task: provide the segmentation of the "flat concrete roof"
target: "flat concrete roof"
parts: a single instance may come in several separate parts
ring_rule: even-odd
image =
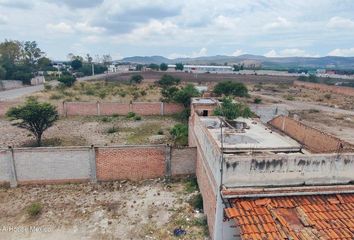
[[[212,98],[193,98],[192,100],[192,104],[216,104],[217,102],[218,101]]]
[[[257,119],[247,119],[239,118],[237,121],[246,123],[249,129],[245,129],[241,132],[231,127],[223,126],[223,147],[225,153],[242,152],[299,152],[301,149],[301,145],[291,138],[273,131]],[[220,119],[216,117],[200,117],[201,120],[207,128],[218,145],[221,149],[221,138]]]

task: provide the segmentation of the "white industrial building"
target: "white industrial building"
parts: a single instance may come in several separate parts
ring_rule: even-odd
[[[233,71],[233,67],[229,66],[219,66],[201,65],[184,65],[183,71],[187,72],[196,73],[232,73]],[[168,65],[168,69],[171,71],[175,70],[176,65],[170,64],[172,65]]]

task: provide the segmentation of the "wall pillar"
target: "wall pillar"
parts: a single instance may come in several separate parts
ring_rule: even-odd
[[[100,112],[101,112],[100,109],[100,103],[98,100],[96,104],[97,110],[97,115],[100,116],[101,115]]]
[[[90,160],[90,181],[93,183],[97,183],[97,178],[96,161],[96,149],[93,144],[92,146],[91,144],[91,148],[89,149],[90,153],[89,162]]]
[[[9,147],[8,156],[9,163],[10,169],[10,187],[15,188],[13,187],[17,187],[18,183],[17,182],[17,176],[15,162],[14,155],[14,151],[12,147]]]
[[[164,102],[161,102],[160,109],[160,115],[162,115],[163,117],[164,113]]]
[[[168,143],[165,148],[165,176],[167,180],[170,180],[172,174],[171,169],[171,147]]]

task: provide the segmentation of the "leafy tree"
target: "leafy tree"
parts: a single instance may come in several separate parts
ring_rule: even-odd
[[[142,82],[144,78],[143,77],[142,75],[138,74],[134,75],[132,75],[130,79],[130,82],[131,84],[134,83],[138,84]]]
[[[188,145],[188,125],[186,124],[177,124],[171,129],[170,134],[173,136],[175,144],[183,146]]]
[[[178,70],[183,71],[184,67],[185,66],[181,63],[176,63],[175,71],[176,70]]]
[[[77,70],[81,68],[82,66],[82,61],[78,59],[74,59],[71,63],[71,68],[72,66],[73,70]]]
[[[10,119],[17,120],[15,124],[19,127],[29,130],[35,137],[37,141],[37,146],[41,146],[41,141],[43,132],[54,124],[54,123],[58,118],[58,113],[55,106],[49,103],[40,103],[37,99],[33,98],[29,98],[24,105],[10,108],[6,114]]]
[[[0,79],[5,79],[6,77],[6,69],[0,65]]]
[[[160,68],[161,71],[166,71],[168,69],[168,65],[165,63],[161,63],[159,68]]]
[[[173,86],[169,87],[165,87],[161,89],[161,91],[162,99],[160,99],[164,102],[169,102],[173,101],[174,95],[175,97],[176,92],[180,91],[179,90],[177,87]]]
[[[221,106],[220,106],[216,108],[215,107],[214,114],[218,116],[223,116],[228,120],[232,120],[237,118],[240,117],[248,118],[252,116],[252,111],[245,105],[241,103],[234,103],[232,98],[228,97],[224,97],[222,100]]]
[[[52,66],[52,62],[49,58],[45,57],[41,57],[40,59],[39,57],[37,64],[38,64],[38,68],[39,70],[43,70],[44,71],[48,69]]]
[[[32,66],[36,64],[38,60],[38,59],[42,57],[43,53],[36,42],[37,41],[26,41],[24,44],[24,53],[25,59],[28,64]]]
[[[93,59],[88,52],[85,57],[87,62],[90,64],[92,63]]]
[[[148,65],[148,69],[149,68],[153,70],[159,70],[160,66],[156,64],[152,63]]]
[[[157,81],[158,84],[163,87],[173,86],[174,85],[178,85],[180,83],[180,79],[178,78],[176,78],[170,75],[164,74],[159,81]]]
[[[22,44],[18,41],[5,40],[4,42],[0,43],[0,55],[3,62],[8,62],[6,63],[14,64],[20,61],[22,58],[23,57]]]
[[[248,96],[248,90],[246,86],[242,83],[228,81],[224,81],[219,83],[214,87],[214,88],[213,92],[218,96],[223,96],[221,95],[230,96],[235,96],[244,97]]]
[[[63,75],[57,80],[61,83],[68,87],[70,87],[76,82],[76,78],[74,76],[70,75]]]
[[[196,88],[192,84],[188,84],[188,85],[181,89],[177,91],[174,95],[173,99],[175,102],[183,104],[184,107],[187,108],[190,106],[192,97],[196,97],[200,96],[200,94]]]

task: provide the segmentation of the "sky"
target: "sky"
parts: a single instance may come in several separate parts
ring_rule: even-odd
[[[0,41],[7,39],[24,41],[29,40],[37,42],[42,50],[46,52],[48,57],[54,60],[66,60],[68,54],[83,55],[109,54],[116,60],[130,56],[144,56],[159,55],[171,58],[222,55],[238,56],[244,54],[254,54],[275,57],[304,56],[308,57],[333,56],[354,56],[354,0],[348,0],[176,0],[172,1],[162,0],[6,0],[0,0]]]

